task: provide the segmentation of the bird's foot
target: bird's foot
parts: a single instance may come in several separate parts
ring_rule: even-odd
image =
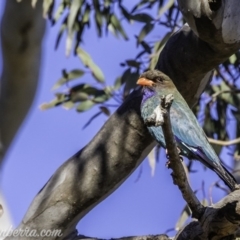
[[[166,151],[166,156],[168,160],[165,165],[168,169],[170,166],[169,166],[171,162],[168,152],[167,148]],[[183,156],[181,155],[181,151],[177,146],[177,150],[179,155],[179,159],[183,162]]]
[[[165,165],[169,170],[171,162],[169,159],[165,164]]]

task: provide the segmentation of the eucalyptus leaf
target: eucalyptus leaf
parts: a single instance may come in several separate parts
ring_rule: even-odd
[[[107,116],[110,116],[111,114],[110,110],[106,107],[105,106],[101,106],[99,107],[102,112]]]
[[[129,23],[131,19],[131,14],[124,8],[126,7],[124,7],[121,5],[119,6],[123,15],[128,21]]]
[[[83,76],[85,73],[85,71],[79,69],[76,69],[72,70],[70,72],[66,73],[66,76],[64,76],[57,81],[52,88],[52,90],[55,90],[64,84],[70,81]]]
[[[114,83],[114,89],[116,90],[120,88],[122,84],[121,83],[121,77],[117,77]]]
[[[91,8],[89,4],[86,4],[86,6],[82,19],[82,23],[87,24],[89,24],[90,18],[90,16]]]
[[[125,32],[124,29],[123,29],[121,24],[116,15],[112,14],[111,19],[110,17],[110,21],[115,29],[116,30],[120,33],[121,33],[121,34],[125,40],[128,40],[128,37]]]
[[[143,40],[146,36],[147,35],[153,30],[154,26],[155,25],[151,23],[147,23],[146,26],[145,24],[143,28],[142,28],[138,38],[138,43],[142,42]]]
[[[158,13],[158,17],[161,17],[166,11],[170,9],[170,6],[171,8],[174,3],[174,0],[168,0],[164,6],[160,7]]]
[[[102,71],[93,61],[90,55],[85,51],[81,48],[79,48],[81,47],[77,48],[77,54],[82,61],[84,65],[90,69],[95,79],[99,82],[104,82],[104,75]]]
[[[96,22],[98,36],[101,37],[102,35],[102,26],[103,22],[102,19],[102,15],[100,11],[96,10],[95,13],[95,24]]]
[[[46,18],[49,12],[49,16],[51,16],[51,12],[53,8],[54,0],[44,0],[43,3],[43,14],[44,18]]]
[[[154,20],[149,14],[144,13],[140,13],[138,14],[132,15],[131,18],[133,20],[140,22],[148,23]]]
[[[132,72],[134,73],[130,73],[127,78],[126,81],[124,88],[124,97],[125,97],[129,94],[131,90],[135,88],[137,86],[136,83],[139,76],[139,72]]]
[[[64,23],[61,25],[58,35],[55,45],[55,49],[57,49],[61,39],[63,33],[67,27],[67,25],[64,20]]]
[[[76,110],[79,112],[83,112],[92,108],[95,104],[94,102],[90,100],[87,100],[82,102],[77,106]]]
[[[66,43],[66,55],[69,55],[72,45],[74,29],[74,25],[77,17],[77,15],[82,5],[83,1],[84,0],[72,0],[72,1],[69,14],[68,16],[67,25],[68,33]]]
[[[66,1],[62,0],[57,9],[57,10],[54,15],[52,23],[54,24],[54,23],[58,21],[59,17],[60,18],[64,11],[66,7],[65,2]]]
[[[102,94],[102,95],[97,96],[92,99],[94,102],[98,103],[102,103],[108,100],[110,96],[106,94]]]

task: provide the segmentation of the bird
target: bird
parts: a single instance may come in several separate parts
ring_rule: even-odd
[[[238,188],[237,182],[230,172],[223,166],[219,158],[210,144],[205,133],[191,110],[185,100],[179,92],[172,81],[167,75],[157,69],[147,71],[140,75],[139,79],[137,80],[137,84],[143,87],[142,92],[143,93],[141,105],[141,115],[150,133],[160,146],[166,148],[166,144],[161,126],[160,125],[162,120],[158,109],[161,103],[161,97],[170,94],[172,94],[174,98],[170,110],[170,119],[171,121],[173,134],[181,154],[185,156],[190,160],[195,159],[203,163],[207,167],[214,171],[232,191]]]

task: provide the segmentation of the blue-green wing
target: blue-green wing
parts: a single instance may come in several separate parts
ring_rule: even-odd
[[[141,106],[141,115],[144,121],[145,120],[151,116],[156,108],[157,107],[159,107],[160,103],[160,99],[158,96],[154,96],[146,100]],[[166,146],[164,137],[161,126],[156,127],[154,126],[150,127],[148,127],[148,129],[150,133],[153,137],[162,147],[166,148]]]

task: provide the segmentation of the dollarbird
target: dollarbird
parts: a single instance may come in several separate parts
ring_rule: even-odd
[[[181,154],[190,159],[194,159],[198,160],[217,174],[232,191],[237,188],[237,184],[234,178],[222,164],[209,142],[203,130],[199,124],[196,118],[184,99],[178,91],[170,78],[159,70],[150,70],[141,74],[137,82],[138,85],[143,86],[143,94],[141,106],[141,115],[145,123],[147,124],[149,132],[162,147],[166,148],[165,140],[162,129],[158,122],[160,117],[159,110],[160,100],[162,96],[172,94],[174,98],[170,111],[170,117],[172,126],[172,130],[179,149]]]

